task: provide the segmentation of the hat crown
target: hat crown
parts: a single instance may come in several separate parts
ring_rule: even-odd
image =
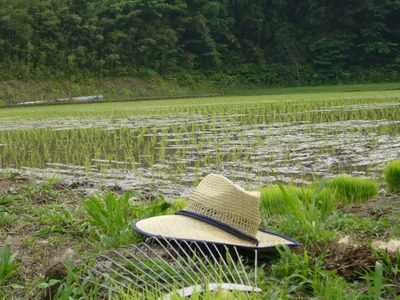
[[[223,176],[215,174],[209,174],[202,180],[193,192],[189,200],[185,210],[199,214],[226,224],[235,229],[248,235],[255,237],[260,226],[260,217],[259,213],[260,199],[260,193],[247,191],[242,188]]]

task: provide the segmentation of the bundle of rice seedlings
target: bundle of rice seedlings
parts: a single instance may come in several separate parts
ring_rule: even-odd
[[[335,192],[338,202],[345,204],[358,203],[362,203],[366,201],[371,199],[377,195],[379,190],[376,182],[372,180],[368,179],[353,177],[343,175],[333,178],[327,182],[327,186],[331,191]]]
[[[384,173],[386,185],[386,189],[388,193],[400,193],[400,160],[396,160],[389,162],[385,168],[384,169]]]
[[[279,187],[274,185],[264,188],[260,190],[261,196],[260,204],[260,208],[261,214],[267,217],[270,217],[274,215],[284,215],[289,214],[290,210],[283,194]],[[304,207],[311,203],[313,195],[314,195],[316,188],[315,186],[305,187],[300,188],[293,186],[289,186],[284,188],[289,196],[293,199],[295,204]],[[316,200],[318,209],[322,206],[330,206],[324,209],[331,213],[334,209],[335,197],[333,192],[325,189],[318,193]]]

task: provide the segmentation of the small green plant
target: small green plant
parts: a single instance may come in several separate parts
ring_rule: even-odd
[[[86,227],[83,220],[78,218],[75,213],[71,212],[67,207],[62,206],[60,212],[56,210],[56,206],[53,209],[45,208],[36,212],[40,220],[48,226],[47,228],[44,228],[33,233],[33,235],[38,236],[49,234],[55,232],[71,234],[75,235],[84,234]]]
[[[12,215],[7,212],[0,212],[0,227],[7,226],[11,224],[14,220],[15,219],[14,215]]]
[[[385,168],[384,169],[384,173],[386,184],[386,186],[387,192],[392,193],[400,193],[400,160],[395,160],[390,162],[389,162]]]
[[[7,193],[1,196],[0,197],[0,205],[5,206],[11,204],[14,200],[18,200],[19,198],[13,195],[11,195]]]
[[[387,251],[383,249],[375,249],[370,243],[369,245],[371,250],[374,255],[378,260],[378,261],[382,266],[382,271],[380,266],[375,266],[375,274],[374,282],[376,282],[375,278],[379,279],[379,284],[384,287],[387,292],[391,295],[399,295],[400,291],[400,287],[397,283],[400,275],[400,251],[394,254]],[[384,279],[387,283],[382,285]],[[382,281],[379,277],[383,277]],[[371,276],[368,278],[371,279]]]
[[[95,227],[96,232],[100,239],[104,244],[108,244],[114,247],[119,247],[129,241],[128,237],[132,235],[129,225],[130,225],[132,218],[132,206],[129,200],[131,195],[131,191],[127,191],[123,196],[117,197],[109,192],[106,196],[90,195],[87,200],[79,200],[82,206],[90,217],[86,220]]]
[[[371,199],[377,195],[379,190],[376,182],[372,180],[354,177],[346,176],[345,175],[333,178],[327,182],[327,186],[331,191],[335,192],[337,198],[339,203],[345,204],[358,203],[362,203],[366,201]]]
[[[1,249],[0,250],[0,285],[1,287],[4,283],[11,275],[14,270],[19,267],[19,264],[16,264],[12,263],[17,255],[18,255],[18,251],[12,254],[11,253],[11,240],[9,237],[6,241],[6,245]]]
[[[123,195],[118,197],[109,192],[106,196],[94,195],[89,196],[87,200],[80,200],[81,204],[89,216],[87,220],[96,229],[96,233],[102,243],[107,246],[111,246],[117,248],[127,244],[140,241],[143,237],[132,230],[131,226],[135,218],[143,218],[165,214],[170,214],[177,210],[181,209],[185,206],[186,201],[182,199],[172,202],[168,202],[164,200],[163,196],[160,196],[150,204],[144,203],[145,200],[141,194],[135,191],[128,191]],[[143,201],[138,204],[133,204],[130,200],[131,194],[135,194],[138,199]]]
[[[389,284],[385,284],[386,279],[384,276],[384,271],[383,273],[384,268],[382,263],[377,261],[375,264],[375,268],[373,272],[368,274],[363,277],[367,282],[367,293],[368,299],[378,300],[383,299],[382,295],[385,291],[386,290],[390,289],[393,285]]]

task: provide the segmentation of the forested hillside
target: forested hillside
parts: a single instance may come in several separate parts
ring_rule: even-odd
[[[309,84],[395,80],[400,79],[400,0],[221,0],[217,1],[189,0],[0,0],[0,79],[25,79],[120,76],[160,76],[188,81],[201,77],[218,82],[258,83],[276,85]]]

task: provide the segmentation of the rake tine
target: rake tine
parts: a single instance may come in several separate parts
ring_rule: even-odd
[[[233,259],[229,251],[228,247],[224,245],[225,250],[227,254],[227,261],[229,258],[229,262],[231,262],[237,274],[239,274],[239,271],[238,270],[236,264]],[[238,283],[235,277],[231,271],[224,258],[223,260],[223,258],[221,253],[219,253],[222,261],[227,270],[230,274],[235,283]],[[240,283],[240,284],[244,284],[244,283],[240,275],[239,275]],[[238,256],[239,261],[241,261],[240,257]],[[237,248],[233,246],[233,248],[234,248],[236,249]],[[243,268],[243,265],[242,266]]]
[[[153,286],[152,286],[146,282],[141,278],[127,269],[123,266],[119,264],[105,256],[102,255],[98,257],[100,257],[110,261],[116,265],[116,266],[121,268],[125,271],[130,275],[135,278],[141,281],[147,286],[150,288],[153,288]],[[95,260],[96,262],[100,264],[104,267],[109,270],[113,273],[120,276],[122,278],[126,280],[130,283],[139,288],[141,288],[141,286],[136,283],[129,278],[119,273],[113,269],[107,266],[103,263],[99,261]],[[122,283],[119,282],[119,284],[123,285],[124,287],[129,288],[127,286]],[[97,271],[95,272],[99,273],[104,276],[108,276]],[[140,270],[143,272],[145,272],[144,271],[138,268]],[[150,276],[149,276],[150,278],[152,277]]]
[[[76,275],[76,279],[77,278],[83,281],[84,280],[91,283],[95,285],[97,285],[105,289],[111,290],[112,292],[119,293],[119,291],[113,288],[97,282],[87,278],[83,277],[80,275]],[[104,275],[102,274],[96,270],[88,266],[85,266],[85,268],[88,268],[90,272],[90,270],[94,271],[95,273],[99,273],[100,275]],[[110,280],[111,283],[113,279],[110,277],[106,275],[104,277]]]
[[[161,242],[160,245],[170,256],[179,266],[184,273],[192,280],[193,280],[193,283],[196,283],[196,281],[186,270],[182,265],[171,253]],[[178,256],[180,256],[178,252],[173,248],[169,242],[165,237],[161,237],[165,242],[171,246],[171,247],[175,252]],[[184,264],[188,267],[190,268],[190,267],[183,259]],[[190,283],[189,283],[185,280],[186,283],[190,285]],[[177,242],[174,238],[173,240],[176,242]]]
[[[239,260],[240,265],[244,272],[246,280],[249,286],[250,284],[251,286],[251,283],[248,275],[246,271],[246,268],[244,266],[243,261],[244,260],[240,259]],[[240,258],[238,250],[236,247],[233,247],[236,255],[237,255],[238,258]],[[243,280],[241,279],[243,278],[239,277],[241,281]],[[256,249],[255,251],[257,251]],[[236,266],[235,267],[236,269]]]
[[[201,260],[193,251],[189,246],[187,250],[182,247],[181,242],[178,242],[175,240],[176,243],[181,253],[180,253],[170,245],[177,255],[182,257],[182,259],[184,254],[185,258],[184,260],[183,260],[187,267],[194,271],[194,273],[197,277],[195,278],[200,281],[200,276],[197,276],[198,273],[201,273],[201,269],[197,266],[197,262],[201,262]],[[193,268],[191,267],[189,263],[193,263]],[[190,253],[192,255],[189,255],[189,251]],[[192,258],[193,256],[194,254],[194,259]],[[182,241],[185,242],[187,241]]]
[[[109,290],[118,294],[120,293],[120,291],[109,286],[108,286],[101,284],[98,283],[90,279],[85,278],[80,276],[81,275],[77,275],[77,279],[78,278],[82,280],[87,280],[87,282],[89,282],[95,285],[97,285],[105,289]],[[93,271],[94,273],[98,274],[102,277],[107,279],[111,282],[114,282],[115,280],[109,276],[105,274],[100,272],[93,268],[89,266],[85,266],[89,271]],[[118,283],[122,286],[127,289],[129,287],[122,283]],[[102,263],[98,262],[99,263],[104,266]]]
[[[108,286],[101,284],[95,282],[95,281],[88,279],[85,278],[78,275],[78,276],[75,277],[83,281],[86,279],[86,282],[88,282],[94,285],[96,285],[102,288],[110,291],[114,293],[120,294],[120,290],[119,292],[118,290]],[[107,278],[110,279],[111,281],[111,278]]]
[[[156,278],[152,276],[138,265],[139,264],[135,264],[120,253],[117,251],[113,250],[109,252],[111,252],[117,254],[117,255],[128,263],[136,268],[142,272],[151,279],[156,282],[159,282],[159,284],[162,288],[167,289],[167,285],[165,285],[158,281],[158,279],[163,279],[160,275],[151,268],[149,269],[151,273],[156,275],[157,277]],[[144,280],[127,269],[123,266],[110,259],[108,259],[118,266],[123,269],[131,275],[140,280],[140,282]],[[135,261],[142,265],[146,267],[146,265],[131,253],[129,251],[125,250],[125,252],[131,255],[135,258]],[[153,261],[151,261],[155,264],[157,263]]]
[[[160,242],[160,245],[168,254],[179,266],[186,274],[187,275],[193,280],[193,279],[186,271],[182,266],[171,254]],[[178,275],[178,277],[188,285],[190,285],[190,283],[183,277],[182,276],[175,272],[176,275]],[[154,251],[154,253],[157,257],[168,265],[168,263],[156,253]],[[171,279],[175,280],[176,279],[172,277],[167,273]],[[140,249],[138,250],[143,253],[145,255]],[[158,263],[154,263],[158,266],[160,266],[156,264]],[[147,244],[146,247],[149,247]]]
[[[206,266],[201,258],[203,258],[208,262],[209,262],[199,246],[196,242],[191,242],[190,246],[189,243],[187,241],[183,241],[191,251],[197,260],[201,265],[213,281],[217,281],[217,279],[209,270],[208,266]],[[191,249],[193,243],[196,247],[196,250],[199,250],[203,256],[201,257],[193,250]],[[196,265],[197,270],[200,272],[202,270]]]
[[[218,281],[218,279],[219,278],[215,277],[208,271],[208,267],[210,267],[214,273],[215,276],[219,276],[218,275],[219,272],[215,269],[214,265],[210,260],[206,254],[205,254],[201,248],[201,245],[199,245],[200,243],[195,242],[191,242],[195,244],[197,248],[201,253],[203,258],[207,261],[208,265],[209,266],[206,266],[202,263],[203,266],[207,271],[210,275],[214,281]],[[201,244],[205,246],[208,250],[208,252],[212,253],[208,247],[207,243],[201,242]],[[214,262],[216,262],[215,259]]]
[[[258,251],[259,250],[255,249],[255,281],[254,279],[255,283],[255,287],[258,288]]]
[[[166,284],[162,285],[164,284],[159,283],[159,285],[165,289],[167,289],[167,286],[172,287],[173,287],[172,283],[168,283],[162,276],[164,274],[168,276],[172,281],[173,281],[177,280],[171,276],[163,267],[158,264],[156,260],[153,259],[141,250],[137,249],[140,252],[148,259],[152,261],[153,264],[157,267],[159,272],[161,273],[158,273],[154,270],[151,267],[149,271],[151,272],[151,273],[156,275],[158,279],[162,279]],[[157,257],[159,259],[164,262],[167,266],[169,264],[168,263],[160,257],[157,253],[153,252]],[[157,282],[156,278],[154,278],[148,274],[145,274],[153,280]],[[137,260],[141,265],[146,266],[143,261]],[[133,255],[132,253],[127,250],[123,250],[128,254]],[[139,266],[135,266],[144,273],[147,273],[143,270],[139,267]],[[186,280],[185,279],[181,277],[182,280]]]
[[[214,262],[214,264],[219,265],[218,261],[214,255],[212,250],[210,248],[208,244],[207,243],[203,243],[203,244],[207,249]],[[215,273],[218,275],[220,272],[214,268],[212,262],[211,265]],[[226,275],[225,273],[224,276],[225,280],[229,280],[228,279]],[[211,244],[215,247],[216,249],[216,245],[215,244]],[[218,248],[217,251],[218,253]],[[222,259],[223,261],[223,258]]]
[[[228,247],[224,245],[227,255],[226,259],[225,261],[224,257],[222,257],[222,253],[219,251],[218,250],[216,246],[214,244],[214,246],[218,252],[222,262],[231,276],[235,283],[244,285],[244,283],[237,268],[236,264],[233,258],[232,257]],[[227,260],[233,265],[234,269],[239,276],[240,282],[237,282],[237,281],[234,275],[231,271],[231,267],[230,269],[226,261]],[[241,261],[240,257],[236,251],[239,261]],[[233,246],[234,250],[235,249],[237,248]],[[242,266],[242,267],[244,271],[243,264]],[[228,279],[227,277],[224,278]]]

